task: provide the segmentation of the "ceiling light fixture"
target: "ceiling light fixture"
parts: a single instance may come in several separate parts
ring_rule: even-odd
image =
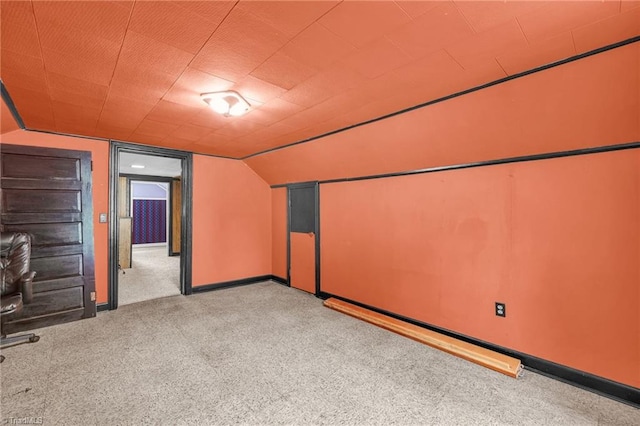
[[[250,104],[238,93],[234,91],[223,91],[219,92],[205,93],[200,96],[214,111],[227,117],[232,116],[240,116],[246,113],[250,109]]]
[[[142,169],[146,168],[145,167],[144,165],[137,164],[133,164],[132,163],[131,168]]]

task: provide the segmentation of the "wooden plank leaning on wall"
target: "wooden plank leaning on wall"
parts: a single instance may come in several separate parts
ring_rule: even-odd
[[[178,177],[172,180],[171,199],[171,224],[172,228],[171,237],[171,246],[170,250],[172,255],[179,255],[181,250],[181,209],[182,205],[181,196],[181,181]]]
[[[118,257],[119,267],[122,269],[126,269],[131,268],[131,246],[132,218],[130,217],[129,196],[129,180],[125,177],[119,177],[118,182],[118,226],[119,238]]]

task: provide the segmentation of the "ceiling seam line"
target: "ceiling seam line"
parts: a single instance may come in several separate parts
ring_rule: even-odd
[[[382,38],[386,39],[392,45],[401,52],[413,60],[417,60],[420,59],[415,57],[409,53],[399,45],[394,40],[389,37],[389,35],[384,35]]]
[[[531,46],[531,43],[528,38],[524,31],[520,22],[517,16],[516,15],[515,20],[516,22],[520,31],[524,37],[527,42],[528,45]]]
[[[453,1],[453,6],[463,19],[467,25],[472,31],[473,34],[476,35],[481,33],[481,31],[478,31],[470,22],[466,16],[460,9],[456,1]]]
[[[509,75],[502,65],[498,59],[499,58],[494,58],[495,61],[498,65],[502,71],[505,75],[505,77]]]
[[[466,68],[449,52],[446,48],[442,48],[442,52],[443,50],[447,56],[454,62],[464,71],[466,71]]]
[[[325,26],[318,22],[321,19],[333,10],[343,2],[343,0],[341,0],[316,19],[293,36],[288,41],[272,54],[261,63],[254,68],[249,74],[250,75],[258,68],[274,56],[279,52],[288,57],[291,56],[283,52],[284,47],[285,47],[291,43],[291,41],[315,23],[316,23],[326,29],[333,34],[339,37],[328,29]],[[304,110],[311,108],[303,105],[299,105],[294,102],[283,100],[280,94],[276,99],[281,99],[286,102],[290,102],[297,105],[304,107]],[[318,72],[318,73],[322,71],[313,66],[309,66],[314,69]],[[310,77],[298,84],[304,83],[314,77]],[[274,83],[266,82],[272,84]],[[284,93],[285,95],[288,91]]]
[[[345,42],[347,44],[352,47],[357,51],[360,49],[359,47],[352,43],[352,42],[337,34],[332,30],[326,26],[319,22],[318,21],[318,25],[319,25],[324,29],[334,36]],[[366,42],[365,45],[367,44]],[[333,61],[336,62],[338,61]]]
[[[279,52],[281,52],[288,57],[291,57],[282,51],[284,47],[288,45],[291,41],[314,24],[314,23],[318,23],[320,25],[318,21],[334,9],[344,1],[341,0],[333,6],[320,16],[299,31],[295,34],[283,45],[261,63],[254,68],[249,74],[250,75],[258,68],[274,56]],[[261,17],[256,17],[261,21],[269,25],[269,23],[264,21]],[[269,82],[267,83],[274,84]],[[280,99],[280,97],[277,98]]]
[[[163,94],[155,105],[157,105],[160,101],[165,100],[164,97],[175,87],[178,80],[184,75],[186,71],[195,59],[200,53],[218,30],[223,23],[224,23],[231,13],[235,8],[239,2],[239,0],[237,0],[212,32],[207,39],[193,56],[187,64],[184,69],[176,78],[169,88]],[[140,126],[140,123],[129,135],[129,137],[135,133]],[[151,111],[149,111],[144,117],[141,122],[146,120]],[[212,76],[214,75],[206,72],[205,73]],[[191,124],[190,122],[185,124]],[[217,76],[215,77],[222,78]],[[163,140],[167,138],[161,139]]]
[[[577,54],[578,52],[577,47],[575,43],[575,38],[573,32],[573,30],[570,30],[569,32],[571,36],[573,49],[574,49],[574,53]]]
[[[41,40],[40,33],[34,5],[33,0],[30,2],[36,33],[38,40],[38,44],[40,52],[46,85],[48,98],[48,102],[53,120],[55,129],[57,127],[56,116],[54,112],[54,109],[52,104],[53,100],[50,91],[48,74],[44,56],[43,51]],[[26,130],[26,124],[25,127]]]
[[[282,46],[260,64],[255,67],[249,74],[250,75],[258,68],[265,63],[279,52],[286,56],[291,58],[290,55],[286,54],[283,50],[286,46],[290,44],[293,39],[309,28],[315,23],[326,29],[337,37],[342,38],[332,32],[319,22],[320,18],[321,19],[341,4],[342,4],[344,0],[341,0],[332,7],[326,11],[320,16],[313,21],[297,33]],[[300,112],[304,111],[310,108],[292,101],[288,101],[282,98],[282,95],[286,94],[289,90],[286,91],[286,92],[275,98],[303,107],[303,108]],[[304,64],[317,71],[318,75],[322,71],[313,66],[308,65]],[[312,76],[300,82],[299,84],[303,83],[312,79],[314,77]],[[284,120],[284,118],[276,121],[276,123]],[[239,159],[243,159],[245,157],[238,157]],[[266,82],[272,84],[274,83]],[[251,132],[250,134],[255,132]]]
[[[234,4],[227,13],[224,17],[212,32],[207,39],[193,56],[193,58],[189,61],[185,67],[185,70],[183,70],[170,87],[160,99],[164,99],[164,97],[170,90],[174,88],[176,83],[184,74],[187,68],[192,64],[195,59],[202,51],[207,44],[218,30],[222,24],[223,24],[239,2],[239,0],[234,3]],[[210,75],[214,75],[207,72],[201,71]],[[226,80],[221,77],[217,76],[216,77]]]
[[[233,10],[235,9],[239,2],[239,0],[237,0],[234,4],[225,15],[223,18],[212,32],[207,39],[198,50],[194,55],[193,59],[187,64],[187,67],[189,67],[195,58],[196,56],[200,54],[202,50],[215,34],[223,23],[225,22]]]
[[[397,0],[394,0],[393,3],[402,11],[404,15],[410,19],[410,21],[414,21],[414,18],[399,4]]]
[[[108,88],[105,100],[102,105],[99,116],[94,129],[95,134],[103,114],[105,106],[109,98],[111,91],[111,86],[122,52],[130,25],[133,13],[136,5],[136,1],[134,1],[129,12],[129,14],[126,27],[125,27],[123,35],[122,40],[111,76],[109,80]],[[127,135],[129,136],[134,132],[131,132]]]

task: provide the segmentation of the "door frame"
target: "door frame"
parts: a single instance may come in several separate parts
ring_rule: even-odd
[[[158,182],[167,183],[168,187],[167,194],[167,208],[168,212],[166,218],[168,226],[167,234],[168,256],[175,256],[180,254],[178,253],[173,253],[172,250],[173,235],[172,230],[173,211],[172,207],[173,197],[173,188],[172,184],[175,178],[168,177],[144,175],[126,174],[121,174],[118,176],[127,178],[127,186],[129,189],[129,202],[132,202],[132,197],[131,186],[133,181],[146,182]],[[129,207],[131,208],[132,204]]]
[[[314,231],[315,235],[315,296],[319,297],[321,292],[320,287],[321,280],[320,269],[320,208],[319,185],[319,181],[308,181],[310,182],[305,182],[286,185],[287,191],[287,270],[287,282],[289,287],[291,287],[291,240],[290,236],[291,232],[291,200],[290,193],[291,189],[310,188],[314,188],[315,190]]]
[[[109,278],[108,309],[113,310],[118,308],[118,249],[119,245],[118,224],[118,199],[119,157],[120,153],[128,153],[158,156],[177,159],[181,160],[181,183],[182,199],[180,275],[180,290],[183,295],[192,295],[192,246],[191,242],[192,228],[192,187],[193,165],[193,154],[189,152],[150,146],[146,146],[110,140],[109,191],[109,210],[110,214],[109,227],[109,257],[108,266]]]

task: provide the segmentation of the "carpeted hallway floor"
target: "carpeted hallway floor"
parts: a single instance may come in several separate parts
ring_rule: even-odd
[[[124,270],[124,274],[120,270],[118,276],[118,306],[180,294],[180,256],[168,256],[166,246],[134,246],[132,248],[132,267]]]
[[[40,330],[41,341],[4,350],[7,359],[2,364],[2,419],[41,418],[45,424],[89,425],[190,424],[304,425],[309,424],[358,425],[633,425],[640,419],[640,410],[528,371],[518,381],[323,307],[322,301],[310,295],[270,282],[187,296],[176,296],[128,305],[90,319]]]

